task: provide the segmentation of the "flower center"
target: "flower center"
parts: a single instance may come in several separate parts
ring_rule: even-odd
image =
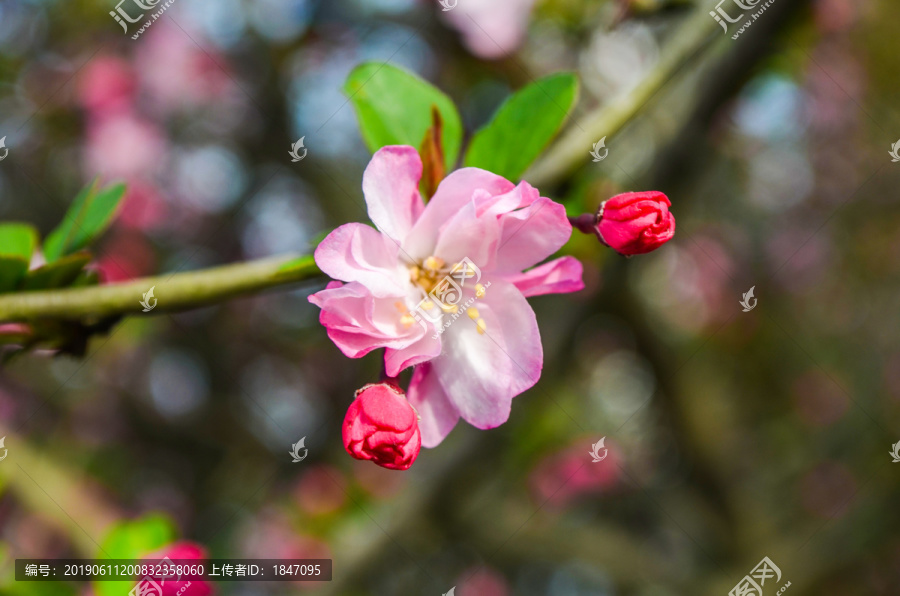
[[[429,256],[421,262],[408,267],[411,282],[420,290],[423,298],[416,310],[429,312],[437,306],[443,314],[452,315],[453,321],[458,315],[463,297],[463,290],[467,280],[475,279],[477,268],[467,259],[446,267],[445,260],[435,256]],[[475,290],[475,296],[467,303],[462,305],[469,317],[476,323],[478,334],[484,334],[487,324],[475,308],[467,308],[474,300],[482,298],[485,294],[486,287],[480,283],[472,284],[468,285]],[[416,319],[401,302],[394,304],[401,316],[401,323],[408,328]],[[437,319],[431,318],[432,322],[439,322],[442,314],[438,313]],[[476,275],[480,277],[480,272]]]
[[[445,262],[437,256],[429,256],[420,264],[413,265],[409,267],[410,278],[413,283],[422,289],[426,295],[432,291],[439,281],[441,281],[451,271],[444,268]]]

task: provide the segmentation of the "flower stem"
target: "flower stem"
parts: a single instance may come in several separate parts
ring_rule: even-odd
[[[217,303],[238,295],[253,293],[270,288],[290,285],[322,275],[311,256],[282,256],[215,267],[203,270],[141,278],[129,282],[67,289],[34,291],[0,295],[0,322],[31,321],[46,319],[79,320],[138,314],[144,311],[141,301],[145,293],[154,288],[151,314],[177,312]]]
[[[568,220],[575,229],[585,234],[592,235],[596,235],[597,233],[596,227],[597,221],[597,216],[593,213],[586,213],[576,217],[568,216]]]

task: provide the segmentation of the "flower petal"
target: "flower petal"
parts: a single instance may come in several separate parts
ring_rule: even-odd
[[[476,168],[463,168],[450,173],[441,183],[403,244],[404,251],[417,260],[435,254],[435,246],[439,231],[462,207],[470,202],[477,190],[486,191],[489,196],[507,193],[514,188],[513,184],[504,178],[484,170]]]
[[[423,363],[416,367],[409,385],[407,397],[420,416],[419,427],[422,437],[422,446],[432,448],[440,444],[458,422],[459,414],[446,395],[430,363]]]
[[[435,337],[436,333],[432,326],[428,326],[425,333],[419,340],[405,348],[387,348],[384,355],[385,371],[390,377],[396,377],[403,370],[411,366],[417,365],[437,357],[441,352],[441,341],[440,336]]]
[[[544,260],[561,248],[568,240],[572,232],[572,227],[567,218],[564,206],[543,196],[525,208],[499,216],[502,227],[502,235],[497,254],[496,269],[505,272],[519,272]]]
[[[483,297],[472,306],[477,312],[469,310],[441,335],[444,352],[431,362],[443,389],[461,416],[474,426],[484,429],[496,427],[506,421],[509,415],[512,398],[534,385],[539,379],[543,361],[543,355],[539,331],[534,313],[524,297],[511,283],[501,280],[491,280]],[[483,321],[484,334],[479,332],[478,318]],[[466,316],[470,311],[475,317]]]
[[[482,199],[477,201],[479,215],[488,214],[499,216],[528,206],[540,199],[540,192],[528,183],[523,181],[506,193],[490,196],[486,199]]]
[[[320,321],[326,328],[329,337],[346,356],[357,359],[374,349],[384,347],[402,351],[418,342],[427,334],[433,334],[434,330],[417,324],[407,325],[401,320],[406,303],[393,297],[382,298],[375,296],[359,282],[353,282],[337,287],[333,285],[310,296],[309,301],[321,308]],[[406,351],[406,359],[413,359],[413,353]]]
[[[459,211],[452,216],[441,229],[433,252],[443,258],[449,266],[468,257],[480,270],[493,269],[495,256],[500,239],[501,227],[496,217],[478,217],[477,208],[474,201],[460,206]]]
[[[582,278],[583,268],[582,263],[572,256],[564,256],[536,267],[526,272],[504,278],[515,285],[523,295],[527,297],[547,294],[576,292],[585,288]]]
[[[349,223],[336,228],[317,247],[314,255],[316,263],[322,271],[331,277],[348,282],[361,282],[376,296],[401,296],[407,293],[409,284],[408,271],[398,262],[397,255],[399,248],[391,239],[369,226],[361,223]]]
[[[422,174],[422,162],[416,150],[409,146],[386,146],[377,151],[364,172],[362,186],[367,205],[369,217],[379,230],[401,245],[424,209],[424,203],[418,191],[418,184]]]

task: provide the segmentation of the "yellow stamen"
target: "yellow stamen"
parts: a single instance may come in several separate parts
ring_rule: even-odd
[[[446,305],[442,304],[441,307],[442,310],[447,313],[454,313],[458,312],[458,306],[456,305]]]
[[[476,293],[476,298],[482,298],[485,294],[486,290],[483,284],[478,283],[475,287]]]
[[[415,320],[413,316],[409,314],[406,314],[401,317],[400,321],[403,326],[408,328],[414,324]]]
[[[429,310],[434,307],[434,303],[430,300],[424,301],[421,305],[424,309]]]
[[[477,332],[482,335],[485,333],[486,329],[486,323],[484,319],[478,319],[477,322]]]
[[[443,260],[437,257],[433,256],[428,256],[425,260],[423,264],[426,269],[434,272],[438,271],[442,268],[444,264]]]
[[[479,311],[474,307],[469,307],[466,312],[469,317],[474,320],[478,319],[480,315],[479,316]]]

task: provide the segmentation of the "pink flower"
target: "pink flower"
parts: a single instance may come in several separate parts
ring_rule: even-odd
[[[196,30],[188,34],[168,19],[161,19],[149,32],[138,48],[135,66],[142,87],[154,107],[164,113],[181,109],[202,106],[206,109],[215,109],[232,89],[230,66],[226,58],[211,47]]]
[[[364,173],[363,188],[370,216],[378,230],[357,222],[338,227],[316,248],[315,261],[327,275],[350,283],[333,282],[309,299],[322,309],[320,320],[339,349],[349,357],[358,358],[377,348],[384,348],[386,374],[395,378],[401,370],[417,364],[408,391],[410,403],[418,410],[423,446],[434,447],[451,431],[460,417],[481,429],[493,428],[508,420],[512,398],[536,384],[544,358],[535,315],[525,298],[542,294],[571,292],[583,289],[581,264],[573,257],[563,257],[522,273],[557,251],[569,239],[572,229],[562,205],[542,196],[525,181],[517,186],[499,176],[477,168],[458,169],[442,181],[427,207],[417,189],[423,166],[414,147],[391,145],[376,152]],[[443,291],[449,280],[459,288],[457,295]],[[476,278],[465,279],[466,272],[473,274],[472,265],[478,268]]]
[[[99,117],[106,116],[113,112],[127,111],[132,106],[135,95],[136,84],[134,74],[129,63],[121,58],[109,56],[99,56],[88,63],[80,77],[77,92],[78,101],[86,109]]]
[[[483,58],[496,59],[512,53],[523,42],[535,0],[460,0],[452,10],[442,12],[446,20],[462,34],[464,44],[475,54]]]
[[[355,400],[350,406],[343,422],[342,435],[345,448],[350,455],[357,459],[370,460],[387,469],[407,470],[412,464],[420,452],[421,440],[416,413],[401,390],[393,384],[384,383],[367,385],[357,391]]]
[[[605,243],[621,254],[626,255],[644,254],[654,250],[672,238],[675,231],[675,219],[668,209],[671,204],[665,194],[656,191],[630,192],[614,196],[601,205],[597,218],[597,232]]]
[[[621,488],[620,475],[620,458],[618,446],[611,441],[607,442],[606,458],[599,462],[593,462],[585,453],[585,446],[589,445],[592,438],[585,437],[563,451],[542,457],[529,475],[529,483],[534,500],[539,503],[544,503],[550,508],[560,509],[583,497],[608,493]]]
[[[157,125],[130,112],[124,112],[112,116],[90,120],[87,127],[86,144],[86,170],[92,176],[101,173],[106,177],[127,178],[138,177],[158,168],[167,151],[167,144],[163,133]]]

